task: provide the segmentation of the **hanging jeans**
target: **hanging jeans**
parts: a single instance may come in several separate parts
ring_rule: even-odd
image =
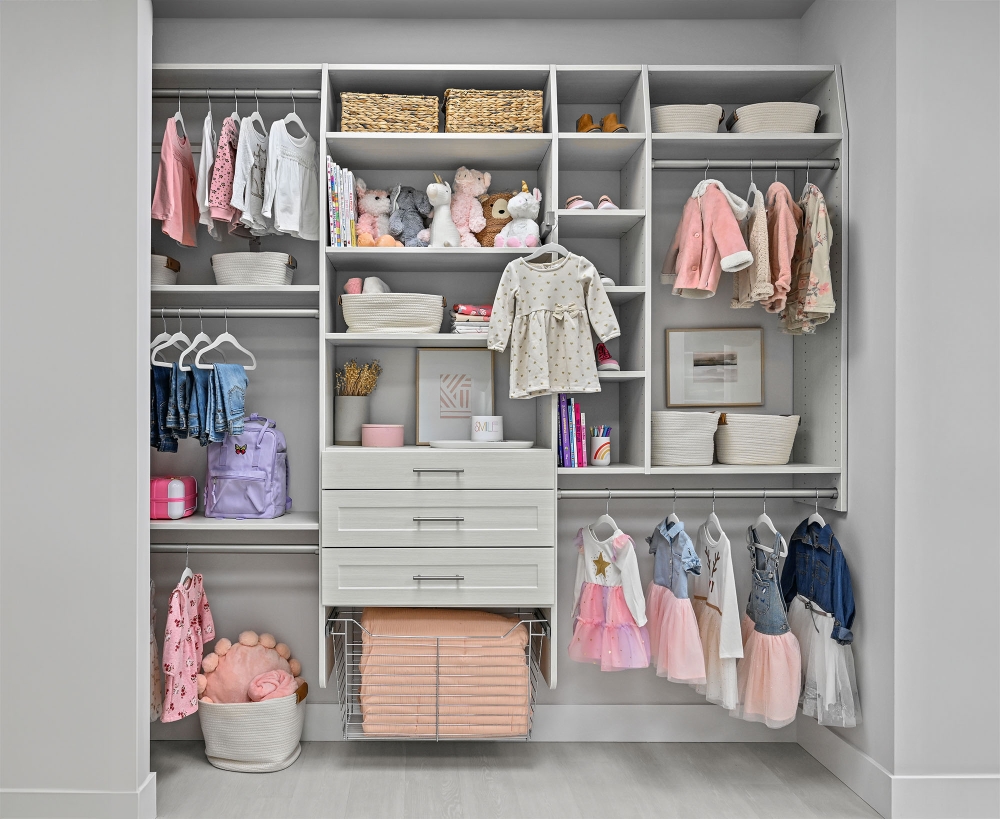
[[[157,450],[161,452],[177,452],[178,448],[177,440],[173,433],[167,426],[167,411],[170,395],[171,371],[169,367],[151,367],[153,382],[157,432],[156,439]]]

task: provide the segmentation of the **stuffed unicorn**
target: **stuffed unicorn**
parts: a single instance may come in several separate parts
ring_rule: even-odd
[[[512,218],[495,238],[494,247],[537,247],[540,242],[540,231],[536,219],[539,213],[541,198],[541,192],[537,187],[530,193],[525,181],[522,180],[522,191],[509,200],[507,209]]]

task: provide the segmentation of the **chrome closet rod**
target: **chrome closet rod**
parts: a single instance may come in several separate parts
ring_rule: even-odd
[[[319,319],[319,309],[303,308],[187,308],[165,307],[151,309],[150,313],[152,317],[158,318],[162,315],[168,318],[184,317],[193,318],[303,318]]]
[[[711,159],[661,159],[652,161],[652,170],[709,170],[751,170],[764,174],[769,170],[837,170],[840,166],[840,159],[780,160]]]
[[[243,99],[290,99],[294,96],[295,100],[320,100],[320,91],[312,89],[235,89],[218,86],[209,89],[205,88],[158,88],[152,89],[152,98],[168,98],[172,99],[187,98],[205,100],[208,96],[220,100],[236,98]]]
[[[319,546],[307,544],[273,544],[269,545],[255,544],[209,544],[183,543],[179,544],[151,543],[150,548],[151,553],[187,553],[252,554],[319,554]]]
[[[837,499],[839,490],[830,488],[792,489],[713,489],[661,489],[649,490],[635,489],[608,489],[558,490],[558,499],[671,499],[675,497],[681,499],[789,499],[805,500],[818,498],[827,499]]]

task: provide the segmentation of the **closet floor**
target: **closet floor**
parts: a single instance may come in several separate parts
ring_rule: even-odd
[[[426,817],[461,817],[506,819],[584,817],[603,819],[690,817],[780,819],[784,817],[879,817],[872,808],[794,743],[552,743],[304,742],[301,757],[288,769],[274,774],[238,774],[215,769],[205,760],[201,741],[159,741],[151,743],[151,769],[157,772],[158,819],[212,817],[303,819]]]

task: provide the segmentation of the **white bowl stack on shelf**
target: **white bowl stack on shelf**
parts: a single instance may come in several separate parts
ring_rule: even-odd
[[[719,413],[686,411],[653,411],[651,415],[651,462],[653,466],[698,466],[711,465],[713,461],[715,431],[720,419]]]
[[[724,111],[721,106],[713,104],[698,105],[690,104],[657,105],[651,108],[651,124],[653,133],[674,133],[683,132],[706,133],[717,133],[719,125],[724,117]]]

